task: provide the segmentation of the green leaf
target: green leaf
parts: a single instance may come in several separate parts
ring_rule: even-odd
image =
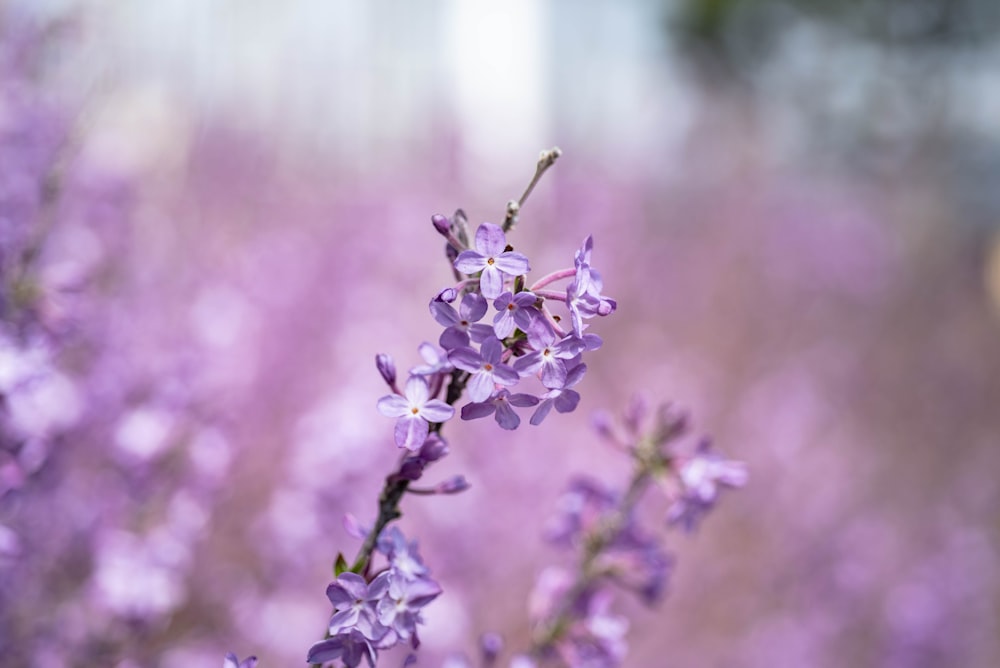
[[[338,554],[334,566],[334,576],[336,577],[345,572],[349,570],[348,564],[342,552],[338,552]]]

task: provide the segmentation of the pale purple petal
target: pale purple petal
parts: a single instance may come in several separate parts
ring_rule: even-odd
[[[500,364],[503,351],[503,344],[495,337],[491,337],[483,342],[481,348],[481,356],[483,360],[495,366]]]
[[[495,383],[491,374],[485,373],[476,373],[469,380],[467,387],[469,398],[474,402],[482,402],[488,399],[493,393],[495,389]]]
[[[483,360],[482,356],[471,348],[458,348],[450,352],[448,356],[449,360],[457,367],[467,372],[474,373],[480,370]]]
[[[493,381],[507,386],[512,386],[517,384],[520,380],[520,376],[517,371],[506,365],[496,365],[493,370]]]
[[[506,245],[506,240],[504,232],[499,226],[489,223],[483,223],[478,228],[475,235],[475,241],[476,249],[481,253],[487,256],[497,256],[504,252]]]
[[[412,415],[399,418],[396,424],[394,432],[396,446],[413,451],[418,451],[425,439],[429,431],[429,426],[427,421],[417,416]]]
[[[471,322],[477,322],[485,315],[488,309],[488,302],[480,295],[476,293],[467,293],[463,299],[460,308],[462,319]]]
[[[480,278],[480,288],[482,295],[486,298],[492,299],[498,297],[501,293],[503,289],[503,276],[500,270],[494,265],[486,265],[483,269]]]
[[[548,388],[560,388],[564,386],[566,381],[567,375],[563,361],[557,358],[549,358],[547,362],[542,365],[541,374],[541,380],[543,385]]]
[[[452,306],[446,303],[434,300],[430,302],[429,307],[432,317],[441,325],[447,327],[453,326],[458,323],[460,319],[458,314]]]
[[[489,325],[483,324],[472,324],[469,329],[469,333],[471,340],[477,343],[481,343],[490,338],[495,338],[494,328]]]
[[[518,252],[507,252],[499,255],[494,258],[494,266],[504,273],[513,276],[517,276],[525,274],[530,270],[528,257],[523,254]]]
[[[542,363],[542,355],[538,352],[533,352],[516,359],[513,364],[513,368],[521,376],[526,377],[535,373],[540,367]]]
[[[460,253],[454,264],[455,269],[466,274],[474,274],[480,271],[487,266],[487,257],[475,251],[467,250]]]
[[[393,395],[387,395],[379,399],[377,403],[377,409],[383,416],[390,417],[399,417],[409,413],[410,409],[409,402],[403,397],[394,393]]]
[[[413,406],[420,407],[426,403],[429,397],[429,388],[425,378],[418,376],[410,376],[407,381],[405,391],[406,397]]]
[[[423,407],[420,414],[423,418],[430,422],[444,422],[452,418],[456,410],[453,407],[441,400],[430,400]]]

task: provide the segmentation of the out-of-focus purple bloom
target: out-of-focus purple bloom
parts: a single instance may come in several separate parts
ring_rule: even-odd
[[[572,359],[581,353],[584,348],[583,340],[571,335],[558,340],[551,327],[543,319],[537,319],[527,332],[528,339],[533,351],[517,359],[513,365],[515,371],[522,376],[527,376],[538,372],[542,382],[547,388],[564,388],[567,378],[567,371],[565,360]]]
[[[310,649],[306,659],[308,663],[320,664],[339,659],[343,662],[347,668],[356,668],[364,658],[370,667],[374,668],[377,657],[377,652],[371,641],[355,628],[349,631],[315,643]]]
[[[611,599],[611,592],[601,589],[592,594],[587,602],[585,616],[575,624],[564,641],[556,645],[560,657],[566,664],[575,668],[615,668],[621,664],[627,652],[627,645],[624,638],[628,628],[628,622],[624,617],[611,614],[609,610]]]
[[[351,536],[358,539],[364,539],[373,528],[369,525],[365,525],[360,522],[357,517],[350,513],[344,513],[342,520],[342,524],[346,532]]]
[[[688,532],[693,531],[702,517],[713,507],[721,487],[739,488],[743,486],[748,478],[745,463],[724,459],[721,454],[713,450],[709,439],[703,439],[692,457],[681,460],[677,467],[677,476],[682,489],[668,510],[668,523],[679,524]]]
[[[516,655],[511,660],[509,668],[537,668],[538,666],[537,662],[525,655]]]
[[[454,368],[447,356],[447,353],[436,346],[425,342],[418,347],[418,351],[426,364],[415,367],[409,372],[414,375],[425,376],[429,376],[440,373],[448,373]]]
[[[238,658],[234,653],[227,653],[224,659],[223,668],[255,668],[258,662],[257,656],[251,656],[241,661]]]
[[[470,420],[494,415],[496,421],[501,428],[514,431],[520,424],[520,419],[512,407],[525,407],[537,405],[539,399],[535,396],[523,393],[512,394],[504,388],[500,388],[486,401],[466,404],[461,411],[461,419]]]
[[[564,381],[561,387],[552,388],[541,397],[542,400],[530,419],[532,425],[540,425],[553,407],[560,413],[568,413],[576,409],[581,397],[575,390],[570,389],[581,381],[587,370],[586,365],[578,362],[572,366],[573,360],[567,363],[568,370]]]
[[[420,376],[412,376],[407,380],[405,397],[398,394],[387,395],[379,399],[377,406],[379,411],[385,416],[398,418],[394,433],[396,446],[414,451],[421,447],[428,434],[430,422],[445,422],[454,415],[454,408],[441,400],[429,399],[429,388],[425,379]]]
[[[481,635],[479,641],[482,659],[486,666],[492,666],[498,658],[503,649],[504,644],[501,636],[494,632],[486,632]]]
[[[469,345],[470,340],[479,343],[494,336],[492,326],[477,323],[485,316],[488,309],[488,302],[479,293],[466,293],[457,312],[450,304],[457,297],[454,288],[446,288],[431,301],[429,306],[431,314],[438,323],[446,328],[439,337],[439,344],[448,351]]]
[[[394,631],[402,641],[411,640],[416,632],[416,625],[422,622],[420,610],[436,598],[442,591],[437,582],[425,577],[410,579],[390,573],[387,594],[378,602],[377,611],[379,622]]]
[[[441,494],[457,494],[469,489],[470,485],[463,475],[456,475],[440,483],[434,487],[434,492]]]
[[[427,574],[428,570],[420,558],[416,541],[407,542],[404,535],[396,526],[386,528],[379,537],[377,544],[378,550],[388,558],[392,566],[393,572],[407,579],[415,579]]]
[[[454,265],[457,270],[470,275],[481,271],[480,282],[480,289],[483,296],[491,300],[499,297],[503,289],[504,275],[515,277],[529,272],[528,258],[520,253],[506,250],[507,243],[504,232],[499,226],[489,223],[482,223],[476,231],[475,244],[476,250],[467,250],[460,253]]]
[[[547,529],[544,537],[553,543],[565,547],[573,547],[585,533],[592,531],[606,514],[614,508],[618,501],[618,496],[598,481],[588,477],[578,476],[571,480],[566,491],[558,500],[558,514]]]
[[[515,295],[508,291],[500,295],[494,302],[494,307],[498,312],[494,319],[493,329],[497,338],[503,339],[512,334],[515,328],[519,328],[523,331],[527,331],[535,319],[541,315],[535,305],[538,298],[533,293],[526,291],[519,292]]]
[[[497,384],[508,386],[516,385],[520,378],[515,370],[501,362],[503,351],[503,344],[493,336],[482,342],[481,353],[469,348],[459,348],[449,353],[449,358],[455,366],[472,374],[467,385],[467,392],[472,402],[483,402],[493,395]]]
[[[558,609],[561,599],[573,586],[574,578],[571,573],[560,567],[551,566],[546,568],[538,575],[528,600],[529,617],[533,622],[538,623],[550,618]]]

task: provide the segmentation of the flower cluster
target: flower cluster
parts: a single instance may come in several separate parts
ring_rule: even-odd
[[[659,538],[642,527],[634,512],[649,484],[656,481],[666,490],[669,501],[667,524],[680,524],[690,530],[715,502],[721,486],[737,487],[746,483],[746,469],[742,463],[726,460],[702,439],[692,453],[687,455],[679,440],[688,430],[687,416],[665,405],[657,412],[650,430],[642,429],[648,413],[642,400],[635,400],[624,418],[624,439],[605,417],[598,420],[596,427],[600,433],[633,459],[632,479],[623,491],[613,490],[590,478],[575,478],[560,501],[560,513],[548,529],[547,538],[556,545],[579,552],[576,572],[554,566],[540,574],[529,610],[536,627],[536,641],[531,655],[544,659],[557,658],[566,665],[611,668],[619,665],[627,649],[624,637],[628,622],[610,611],[613,585],[636,594],[647,605],[662,599],[674,560],[664,549]]]
[[[516,429],[522,421],[514,409],[537,406],[529,421],[538,426],[554,407],[560,413],[572,412],[581,398],[574,389],[587,371],[581,355],[602,345],[600,337],[587,331],[582,319],[614,313],[617,302],[601,294],[602,284],[599,274],[591,266],[593,239],[588,237],[577,252],[574,267],[550,273],[525,290],[525,276],[530,269],[528,257],[512,250],[501,227],[483,222],[476,230],[474,248],[465,248],[460,239],[466,238],[464,216],[459,213],[446,225],[442,217],[436,217],[436,227],[444,233],[453,252],[457,252],[453,267],[462,280],[456,286],[443,289],[430,301],[430,313],[444,329],[438,341],[451,365],[468,375],[468,402],[461,408],[461,417],[467,420],[491,416],[503,429]],[[561,326],[561,318],[550,309],[551,302],[562,302],[571,317],[572,327],[568,332]],[[526,378],[537,378],[543,388],[539,394],[511,391]],[[573,279],[563,293],[545,287],[565,277]],[[493,318],[487,318],[492,304]]]
[[[353,572],[343,572],[327,589],[327,596],[335,609],[328,626],[328,638],[314,644],[308,652],[309,663],[322,663],[338,659],[350,668],[357,666],[364,660],[374,667],[379,650],[390,648],[402,642],[409,642],[414,649],[418,648],[417,624],[422,622],[421,609],[441,594],[441,587],[429,576],[429,570],[420,559],[415,542],[408,542],[397,527],[391,527],[378,538],[377,548],[388,560],[389,566],[370,581]]]

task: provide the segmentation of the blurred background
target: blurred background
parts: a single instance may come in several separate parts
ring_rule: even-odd
[[[373,408],[385,389],[373,366],[375,352],[391,353],[402,371],[419,362],[415,346],[439,335],[426,302],[453,279],[429,216],[463,207],[473,224],[499,220],[530,178],[539,150],[558,144],[565,154],[534,192],[511,239],[539,275],[568,266],[587,233],[618,313],[593,324],[606,346],[590,357],[579,410],[509,433],[485,423],[449,423],[452,453],[429,477],[465,474],[473,487],[461,497],[409,498],[402,523],[447,592],[428,609],[420,665],[435,666],[452,651],[474,656],[479,632],[495,629],[516,649],[527,642],[526,597],[539,570],[568,558],[539,540],[545,521],[570,473],[588,472],[612,484],[626,477],[628,464],[591,434],[590,413],[622,410],[634,392],[686,406],[724,453],[749,465],[750,485],[727,495],[696,535],[666,534],[677,561],[667,600],[654,610],[620,600],[631,619],[627,666],[996,666],[1000,662],[1000,131],[1000,5],[993,0],[740,0],[435,2],[0,0],[0,664],[14,666],[217,667],[226,651],[258,655],[265,667],[299,665],[326,625],[332,560],[358,547],[340,525],[346,511],[370,522],[381,480],[396,462],[390,422]],[[666,503],[652,494],[649,518],[661,523]]]

